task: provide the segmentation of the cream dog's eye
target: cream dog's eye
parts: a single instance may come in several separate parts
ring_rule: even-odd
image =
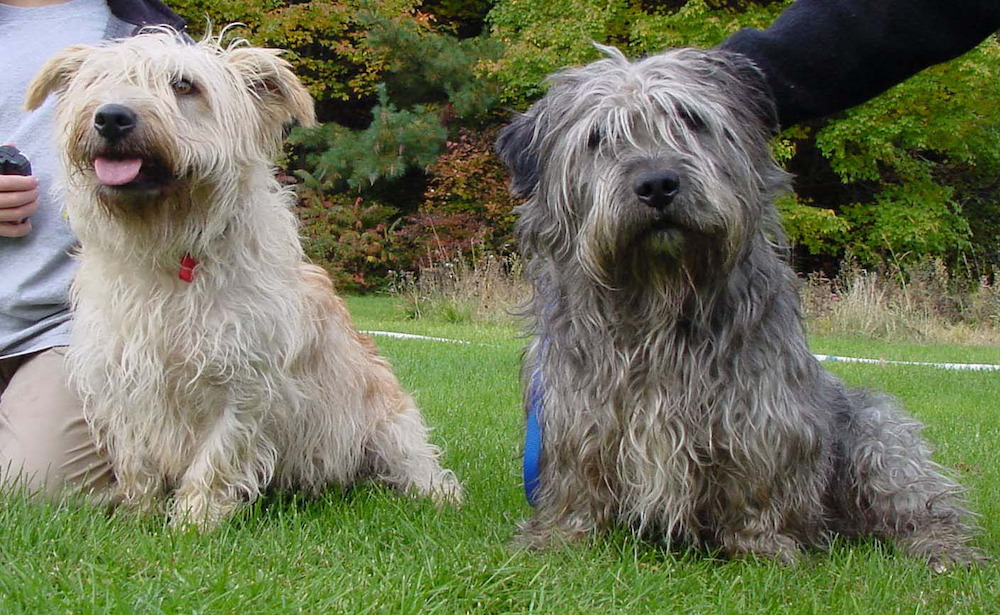
[[[197,89],[190,79],[183,78],[179,78],[171,83],[173,91],[178,95],[190,95],[196,93]]]

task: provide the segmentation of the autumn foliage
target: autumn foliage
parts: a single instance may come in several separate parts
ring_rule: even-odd
[[[187,18],[195,37],[211,22],[216,29],[232,22],[247,24],[230,32],[255,44],[283,48],[316,99],[321,127],[292,132],[286,167],[299,183],[304,240],[311,256],[334,272],[342,286],[363,291],[379,287],[399,271],[414,270],[440,260],[513,252],[514,201],[506,191],[506,173],[490,147],[498,127],[545,92],[544,76],[565,65],[584,63],[598,57],[591,41],[615,45],[634,57],[681,45],[713,46],[741,27],[766,27],[790,0],[670,0],[666,2],[611,0],[337,0],[169,0],[169,4]],[[871,266],[934,258],[974,278],[1000,265],[1000,103],[1000,45],[994,37],[959,59],[924,72],[870,102],[837,117],[793,128],[774,141],[776,155],[797,177],[795,194],[779,203],[799,267],[835,272],[845,255]]]

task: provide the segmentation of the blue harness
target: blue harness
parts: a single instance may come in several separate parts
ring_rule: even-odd
[[[539,479],[542,445],[542,432],[541,415],[543,408],[544,389],[541,370],[537,365],[529,385],[527,416],[522,471],[525,494],[530,505],[535,506]]]

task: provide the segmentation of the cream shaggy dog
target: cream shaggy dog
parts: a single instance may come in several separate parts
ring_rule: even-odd
[[[148,509],[172,492],[171,523],[211,526],[271,485],[317,491],[329,484],[348,485],[369,477],[440,500],[458,501],[461,489],[453,474],[441,467],[417,408],[369,339],[357,332],[324,271],[305,262],[291,208],[295,199],[275,181],[271,166],[288,122],[314,123],[312,98],[275,51],[234,45],[222,47],[218,38],[187,45],[174,33],[160,30],[98,47],[72,47],[49,61],[28,89],[26,107],[37,108],[52,92],[58,96],[57,127],[63,158],[68,217],[81,242],[79,273],[72,293],[77,318],[69,355],[71,383],[79,393],[95,435],[112,457],[123,501]]]

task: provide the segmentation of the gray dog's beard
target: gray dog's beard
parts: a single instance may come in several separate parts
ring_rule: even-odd
[[[727,276],[730,269],[728,249],[723,240],[695,230],[671,226],[642,229],[630,235],[619,247],[619,253],[606,255],[603,268],[606,272],[611,286],[641,293],[647,291],[658,295],[668,292],[675,294],[715,286]]]
[[[688,248],[688,241],[684,230],[674,227],[655,228],[639,236],[640,251],[647,254],[654,259],[664,258],[673,261],[682,261]]]

